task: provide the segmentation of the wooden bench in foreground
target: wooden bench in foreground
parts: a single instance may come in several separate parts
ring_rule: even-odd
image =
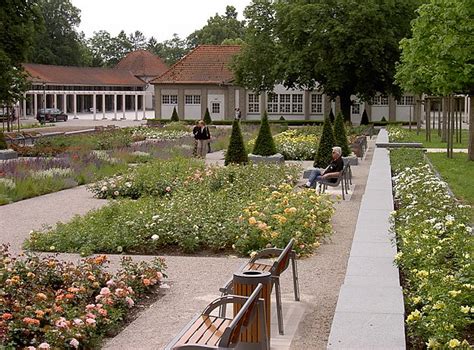
[[[233,349],[239,344],[242,333],[255,322],[259,322],[258,326],[260,340],[259,349],[266,350],[270,350],[265,319],[265,311],[264,300],[258,297],[264,285],[258,284],[253,293],[248,297],[229,295],[218,298],[209,304],[201,314],[193,318],[188,324],[165,348],[165,350],[180,349],[192,350],[205,349]],[[226,304],[238,304],[242,306],[234,318],[229,318],[211,315],[213,311]],[[257,318],[257,313],[262,316]]]
[[[239,271],[252,270],[262,271],[271,273],[272,285],[275,286],[276,301],[277,317],[278,319],[279,333],[283,335],[284,333],[281,296],[280,281],[280,276],[288,267],[291,260],[292,265],[294,292],[295,300],[300,301],[298,277],[295,252],[292,250],[295,240],[292,238],[284,249],[274,248],[264,249],[260,251],[247,262],[240,267]],[[232,293],[232,279],[223,287],[219,289],[224,295]],[[273,258],[277,259],[272,263],[268,263],[261,260],[265,259],[271,259]],[[224,305],[221,309],[221,316],[225,315],[226,310]]]

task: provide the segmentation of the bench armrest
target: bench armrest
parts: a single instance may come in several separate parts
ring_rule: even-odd
[[[323,175],[326,177],[322,179],[324,180],[333,178],[337,178],[341,176],[342,172],[342,171],[340,172],[336,172],[325,174]]]
[[[211,312],[217,308],[223,305],[228,304],[245,304],[246,301],[247,303],[248,297],[233,295],[226,295],[212,301],[207,307],[206,307],[202,313],[202,315],[210,315]]]

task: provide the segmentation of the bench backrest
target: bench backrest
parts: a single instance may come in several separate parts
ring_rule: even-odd
[[[289,265],[290,255],[292,253],[292,249],[295,242],[295,238],[292,238],[277,259],[272,268],[272,275],[277,276],[278,276],[283,272],[286,270]]]
[[[257,303],[259,299],[259,295],[263,287],[263,286],[260,282],[241,308],[237,314],[229,325],[225,330],[219,342],[219,347],[230,347],[231,344],[235,344],[239,342],[240,335],[243,330],[242,328],[248,326],[256,314]]]

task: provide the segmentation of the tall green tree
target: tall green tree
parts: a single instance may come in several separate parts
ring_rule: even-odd
[[[109,32],[102,30],[94,33],[93,37],[88,40],[88,45],[92,54],[92,66],[113,67],[127,54],[133,50],[133,44],[125,32],[121,31],[116,37],[112,37]]]
[[[418,17],[412,22],[412,38],[401,40],[402,55],[400,64],[397,68],[396,78],[404,90],[412,92],[435,94],[441,96],[446,96],[457,93],[471,95],[471,106],[473,101],[474,87],[474,20],[474,6],[472,0],[431,0],[430,2],[421,6],[418,11]],[[474,111],[471,107],[470,126],[469,159],[474,161]]]
[[[329,117],[326,117],[324,121],[323,128],[315,159],[314,163],[314,167],[324,168],[328,166],[332,159],[332,149],[335,145],[335,141],[334,137],[333,128]]]
[[[363,100],[367,100],[377,92],[398,94],[399,90],[394,83],[395,63],[399,58],[399,40],[409,35],[410,21],[415,16],[414,11],[418,6],[419,0],[282,0],[278,1],[264,0],[254,0],[245,13],[249,21],[249,31],[245,41],[251,48],[245,48],[237,59],[236,82],[257,91],[271,91],[275,83],[282,82],[289,88],[313,88],[318,86],[332,98],[340,97],[342,111],[346,120],[350,119],[351,95],[356,95]],[[251,31],[250,25],[255,22],[265,23],[265,31]],[[262,11],[249,11],[253,8],[266,9],[265,21],[261,20]],[[265,32],[267,41],[263,44],[257,39]],[[266,50],[258,50],[256,46],[262,46],[274,49]]]
[[[238,120],[234,119],[232,127],[232,131],[225,157],[225,165],[234,164],[244,164],[248,163],[248,155],[245,146],[242,134],[240,127],[240,123]]]
[[[271,130],[268,119],[268,116],[265,110],[261,118],[261,122],[259,132],[256,140],[254,145],[253,154],[263,156],[269,156],[273,155],[277,153]]]
[[[194,32],[187,37],[187,44],[190,49],[202,44],[212,44],[217,45],[222,43],[226,40],[243,39],[245,30],[245,22],[237,19],[238,14],[234,6],[227,6],[224,16],[216,13],[213,17],[209,18],[206,25],[202,28]]]
[[[129,35],[129,41],[131,45],[133,50],[141,50],[146,48],[147,44],[147,40],[145,36],[142,32],[137,30]]]
[[[88,64],[87,58],[83,54],[87,49],[77,29],[80,23],[80,10],[76,7],[68,0],[37,0],[38,6],[44,25],[41,29],[36,31],[29,61],[35,63],[79,66]]]
[[[27,0],[4,0],[0,6],[0,106],[10,106],[22,99],[22,96],[27,87],[25,74],[22,67],[22,63],[25,62],[33,41],[34,32],[41,23],[36,2]]]
[[[147,49],[162,59],[166,64],[170,65],[174,64],[190,51],[187,47],[186,41],[182,39],[175,33],[171,39],[166,40],[162,43],[158,43],[155,38],[151,37],[147,44]]]

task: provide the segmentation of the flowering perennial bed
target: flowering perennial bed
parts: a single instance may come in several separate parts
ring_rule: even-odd
[[[19,348],[34,349],[88,349],[97,347],[101,338],[109,331],[116,329],[124,317],[139,299],[161,283],[166,266],[162,259],[156,259],[151,263],[133,263],[129,257],[122,260],[122,268],[113,276],[104,270],[108,259],[104,256],[86,259],[76,266],[70,263],[64,263],[52,258],[40,258],[33,256],[13,258],[9,255],[7,247],[3,245],[0,249],[0,348],[11,349]]]
[[[55,230],[44,233],[34,231],[27,242],[27,247],[38,250],[76,252],[87,254],[94,252],[115,252],[156,253],[164,247],[178,248],[185,252],[193,252],[205,249],[221,252],[233,249],[241,254],[249,254],[254,250],[271,245],[283,246],[294,236],[297,241],[297,253],[310,254],[318,240],[332,232],[330,222],[334,209],[328,196],[320,196],[309,190],[294,193],[293,188],[299,171],[297,167],[261,164],[256,166],[209,167],[205,169],[195,169],[176,185],[172,176],[167,179],[171,182],[162,184],[165,195],[159,191],[135,201],[123,200],[88,214],[82,218],[76,218],[68,224],[59,224]]]
[[[460,205],[448,194],[446,184],[437,177],[428,165],[402,169],[394,178],[396,199],[400,207],[393,216],[399,251],[395,261],[402,271],[407,316],[406,321],[407,331],[414,349],[427,347],[433,349],[461,348],[470,349],[467,337],[472,329],[474,310],[474,270],[472,264],[474,249],[474,239],[468,218],[466,206]]]

